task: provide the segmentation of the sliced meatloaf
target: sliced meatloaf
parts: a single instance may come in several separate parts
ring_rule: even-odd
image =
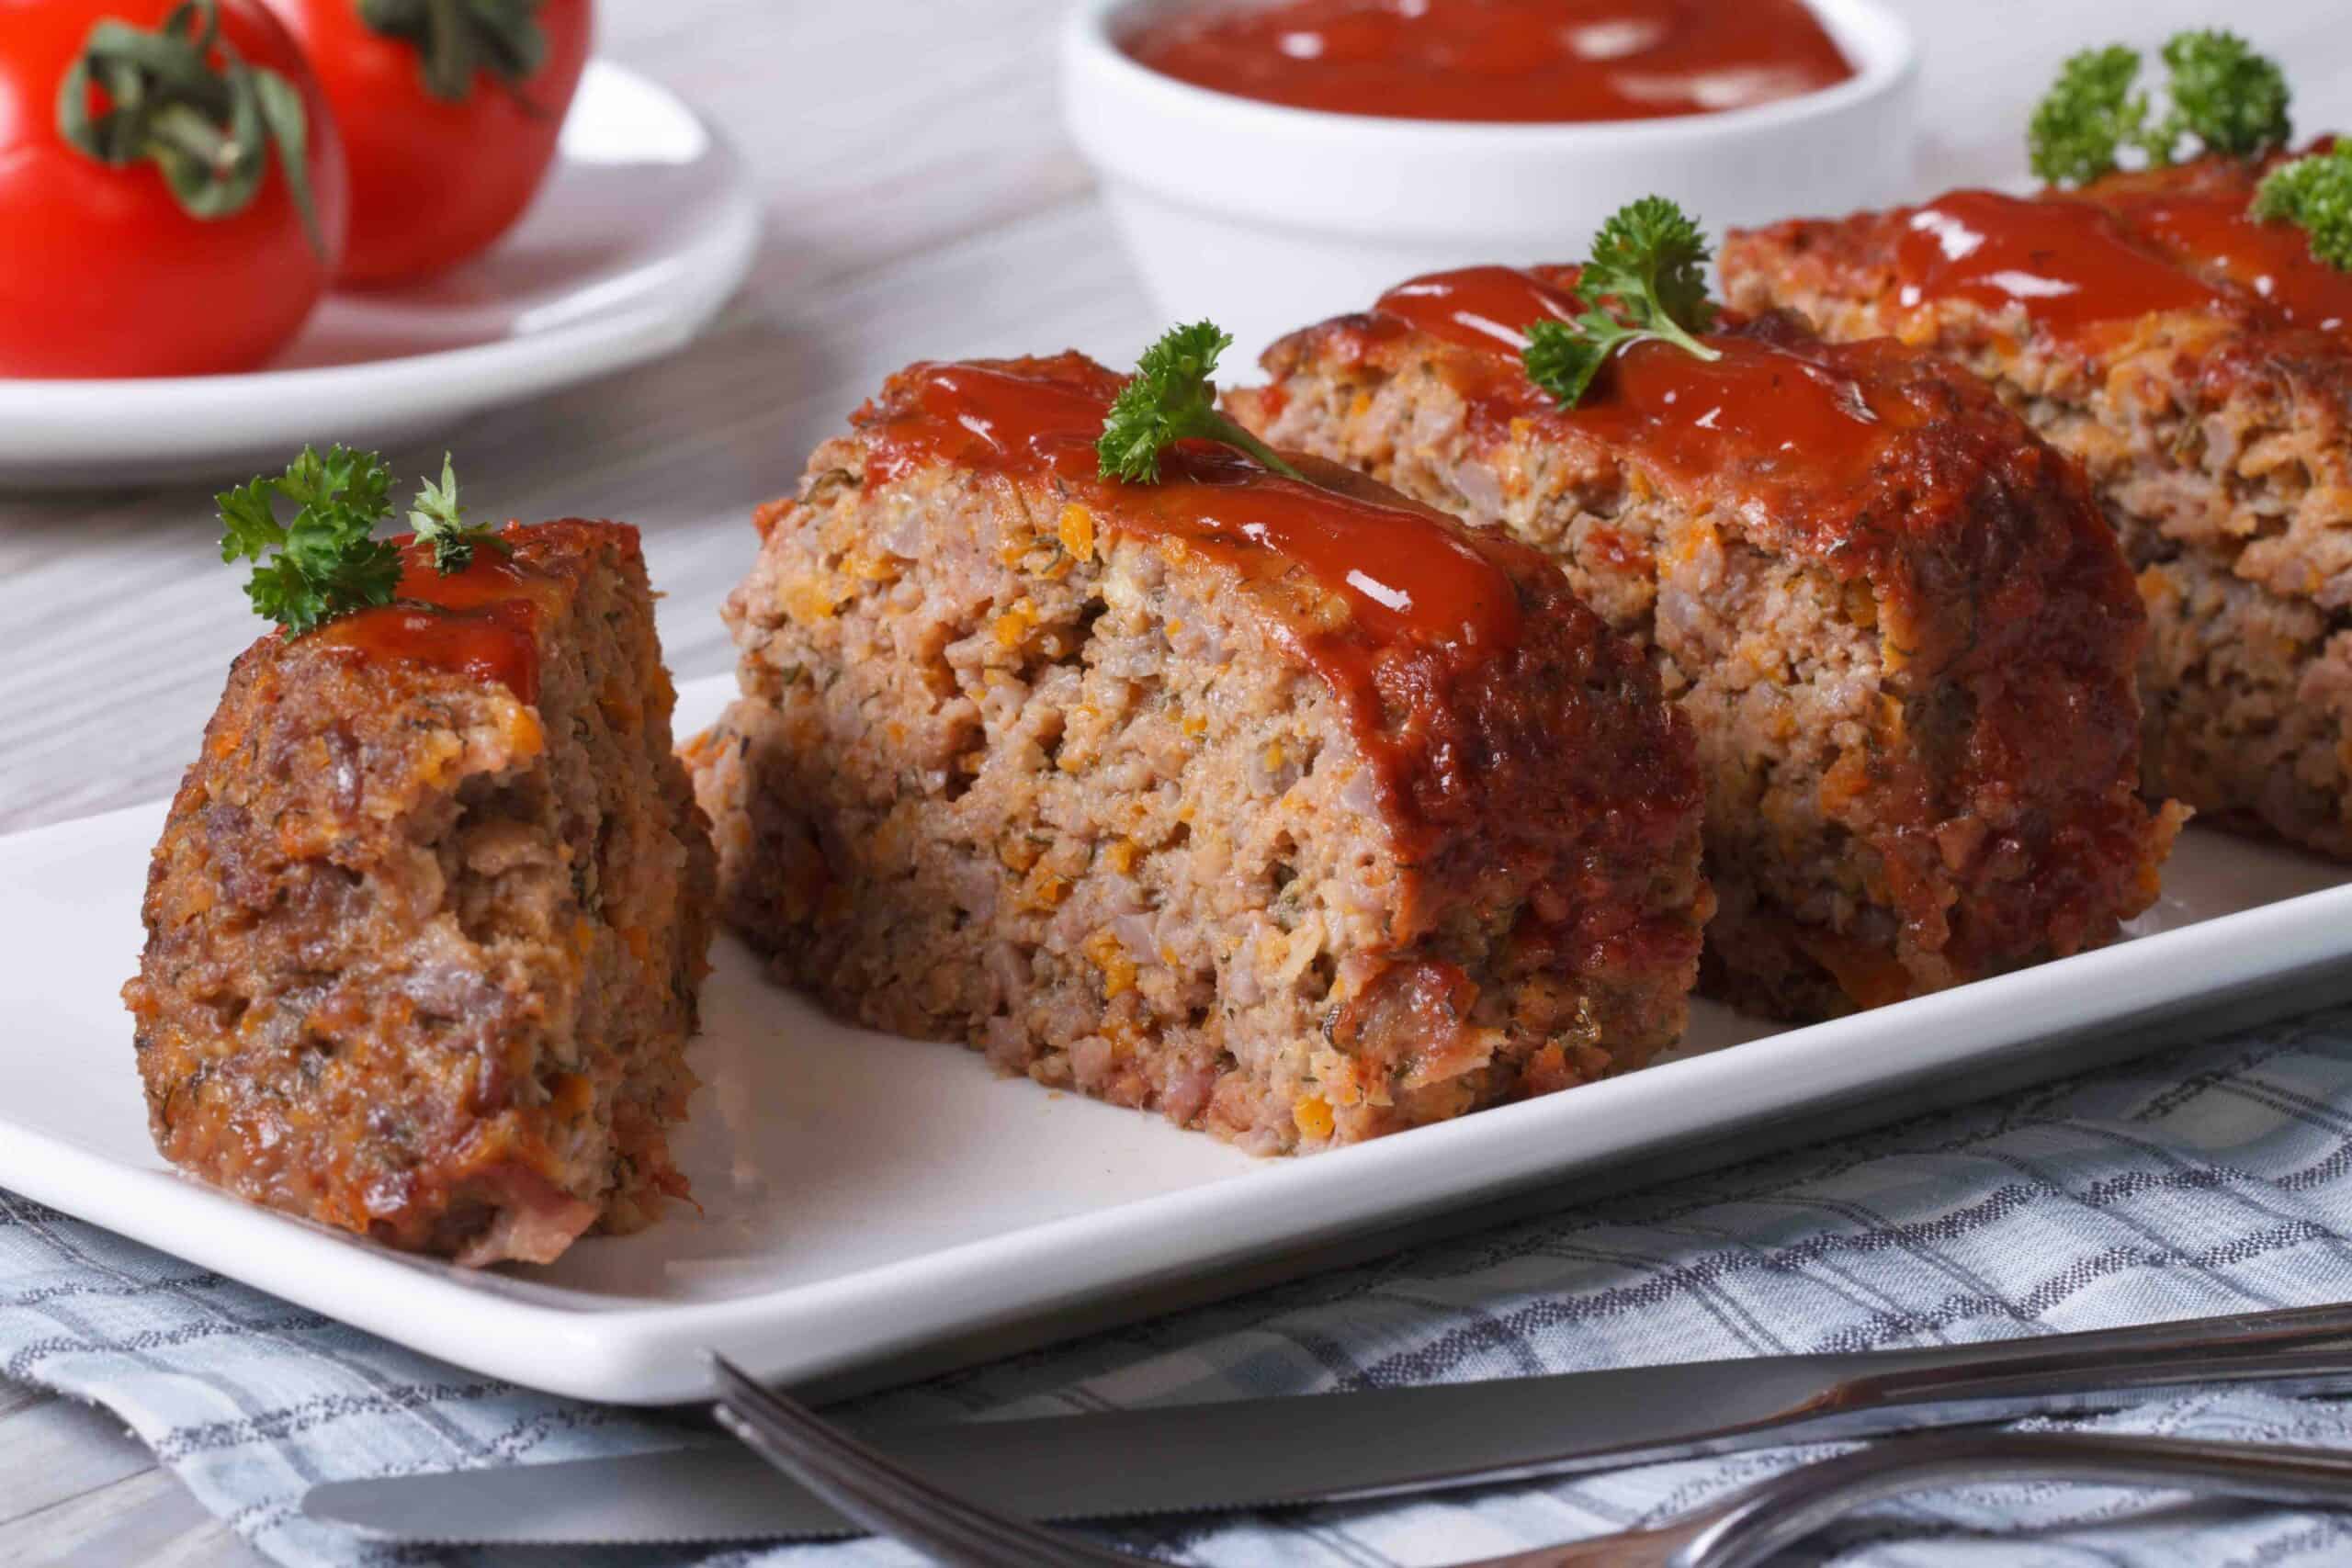
[[[2135,239],[2206,280],[2233,287],[2259,299],[2277,322],[2340,333],[2352,328],[2352,276],[2312,255],[2308,233],[2292,223],[2256,220],[2250,209],[2266,172],[2298,155],[2281,152],[2258,160],[2211,155],[2168,167],[2109,175],[2071,194],[2113,213]]]
[[[1986,377],[2047,438],[2085,463],[2136,571],[2152,626],[2143,673],[2148,789],[2177,796],[2211,819],[2254,827],[2331,856],[2352,856],[2352,351],[2337,329],[2352,289],[2306,254],[2293,265],[2301,231],[2244,218],[2253,170],[2210,161],[2160,175],[2123,175],[2078,193],[2027,197],[1958,190],[1917,209],[1783,224],[1731,237],[1723,262],[1732,298],[1747,307],[1792,306],[1839,339],[1890,334],[1948,354]]]
[[[1707,869],[1721,903],[1708,937],[1708,987],[1744,1007],[1808,1018],[1887,1002],[2104,942],[2153,899],[2175,822],[2139,801],[2134,665],[2143,628],[2129,575],[2075,467],[2042,444],[1971,376],[1893,344],[1829,346],[1785,315],[1724,319],[1707,338],[1712,363],[1660,343],[1636,344],[1612,357],[1586,400],[1569,412],[1527,379],[1519,358],[1527,325],[1575,313],[1574,269],[1485,267],[1419,279],[1393,290],[1372,310],[1295,333],[1265,356],[1271,385],[1228,395],[1231,411],[1268,440],[1321,454],[1555,557],[1578,594],[1648,652],[1696,732],[1707,790]]]
[[[758,563],[725,607],[740,648],[741,697],[688,754],[718,843],[723,910],[780,976],[855,1021],[982,1050],[1001,1068],[1207,1129],[1261,1153],[1320,1149],[1639,1066],[1681,1031],[1709,899],[1698,866],[1699,795],[1690,738],[1636,649],[1610,633],[1539,554],[1457,525],[1328,464],[1300,483],[1219,446],[1181,443],[1153,485],[1100,479],[1093,443],[1122,378],[1080,355],[910,367],[813,455],[797,494],[760,511]]]
[[[667,1147],[694,1081],[684,1060],[711,927],[715,878],[707,829],[670,743],[671,685],[662,664],[636,530],[617,524],[573,521],[505,529],[460,574],[440,576],[424,547],[407,545],[399,600],[291,638],[273,632],[239,658],[153,856],[144,906],[147,940],[139,975],[126,987],[154,1140],[171,1162],[245,1198],[460,1264],[551,1260],[586,1230],[634,1231],[687,1190]]]

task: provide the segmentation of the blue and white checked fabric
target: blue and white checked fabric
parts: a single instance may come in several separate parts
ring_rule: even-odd
[[[1526,1223],[879,1395],[868,1406],[899,1418],[963,1419],[1523,1374],[1739,1355],[1982,1339],[2352,1298],[2352,1008],[2128,1064],[2024,1094]],[[0,1191],[0,1372],[104,1404],[121,1415],[212,1510],[284,1564],[443,1563],[503,1568],[547,1557],[370,1549],[299,1515],[299,1495],[318,1480],[612,1454],[674,1444],[678,1431],[648,1416],[546,1397],[442,1365]],[[2170,1568],[2352,1562],[2352,1517],[2050,1485],[1928,1495],[1861,1517],[1816,1542],[1812,1560],[1891,1568]],[[1826,1450],[1799,1447],[1390,1505],[1285,1509],[1121,1533],[1119,1540],[1187,1563],[1434,1564],[1657,1521]],[[2156,1402],[2085,1427],[2352,1448],[2352,1402],[2237,1393]],[[752,1550],[617,1551],[597,1560],[645,1568],[721,1563],[852,1568],[911,1561],[898,1548],[867,1542]]]

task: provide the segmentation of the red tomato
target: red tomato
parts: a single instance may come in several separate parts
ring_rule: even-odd
[[[348,211],[344,164],[328,105],[283,27],[253,0],[210,0],[193,16],[218,15],[219,37],[206,60],[217,72],[232,64],[224,42],[245,65],[273,72],[299,90],[307,152],[303,161],[319,236],[314,246],[273,144],[249,197],[237,210],[205,219],[186,209],[151,157],[114,166],[68,142],[59,124],[60,87],[101,17],[153,31],[175,10],[175,0],[0,0],[0,377],[56,378],[192,375],[251,369],[289,341],[323,292],[338,260]],[[86,98],[93,115],[114,107],[96,86]]]
[[[536,28],[541,51],[536,66],[520,74],[502,74],[500,45],[512,42],[498,7],[403,6],[383,0],[267,0],[300,41],[334,109],[350,162],[355,204],[350,241],[339,281],[358,285],[391,285],[436,273],[487,248],[517,219],[546,176],[560,127],[590,51],[591,0],[531,0],[516,9]],[[473,68],[435,87],[428,82],[426,57],[435,45],[452,51],[472,49]],[[434,31],[441,26],[473,29],[454,43]]]

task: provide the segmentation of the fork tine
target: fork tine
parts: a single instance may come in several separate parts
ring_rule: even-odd
[[[992,1565],[1032,1561],[1059,1564],[1069,1561],[1059,1540],[1031,1539],[1009,1521],[980,1515],[956,1499],[945,1506],[920,1492],[910,1478],[875,1467],[854,1453],[842,1452],[835,1441],[841,1434],[811,1428],[808,1413],[746,1407],[740,1390],[731,1390],[718,1409],[721,1421],[752,1447],[871,1528],[904,1540],[952,1562]]]
[[[981,1568],[1007,1568],[1013,1564],[1035,1563],[1048,1568],[1107,1568],[1114,1560],[1022,1522],[987,1513],[956,1499],[916,1491],[861,1471],[855,1464],[843,1464],[812,1480],[832,1481],[842,1502],[865,1504],[871,1521],[895,1520],[900,1538]]]
[[[727,1359],[713,1352],[711,1360],[722,1388],[718,1413],[723,1424],[754,1450],[865,1527],[905,1542],[961,1568],[1158,1568],[1149,1560],[1107,1551],[990,1510],[932,1483],[798,1404],[763,1386]]]
[[[1063,1553],[1014,1539],[988,1521],[972,1521],[894,1488],[888,1481],[834,1457],[810,1452],[797,1438],[742,1412],[729,1401],[719,1407],[720,1421],[759,1452],[880,1533],[896,1536],[950,1563],[996,1565],[1025,1561],[1066,1562]]]
[[[729,1403],[720,1406],[719,1421],[769,1460],[880,1534],[897,1537],[948,1562],[996,1568],[1003,1564],[1035,1562],[1057,1568],[1079,1568],[1079,1561],[1057,1548],[1043,1545],[989,1521],[976,1521],[900,1492],[869,1473],[792,1449]]]

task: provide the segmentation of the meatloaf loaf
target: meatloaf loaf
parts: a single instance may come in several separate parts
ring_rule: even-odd
[[[2352,320],[2352,281],[2311,257],[2301,230],[2247,217],[2255,167],[2210,158],[2175,170],[2115,176],[2079,192],[2030,197],[1958,190],[1917,209],[1782,224],[1731,237],[1723,262],[1732,299],[1748,307],[1792,306],[1840,339],[1890,334],[1950,355],[1984,376],[2052,442],[2086,464],[2136,572],[2152,626],[2144,667],[2147,788],[2180,798],[2211,819],[2256,828],[2335,857],[2352,856],[2352,352],[2340,330]]]
[[[239,658],[154,853],[144,904],[147,940],[139,975],[126,987],[153,1136],[167,1159],[245,1198],[463,1264],[551,1260],[585,1231],[641,1228],[686,1188],[667,1147],[694,1081],[684,1060],[713,918],[714,872],[707,829],[670,743],[671,700],[635,529],[572,521],[504,529],[461,573],[442,577],[425,547],[407,545],[398,599],[293,638],[273,632]]]
[[[2108,175],[2069,194],[2113,213],[2136,240],[2205,279],[2233,287],[2260,299],[2273,321],[2342,334],[2352,331],[2352,276],[2313,255],[2310,234],[2292,222],[2257,220],[2250,209],[2266,174],[2299,155],[2280,151],[2256,159],[2210,155],[2175,165]]]
[[[2134,663],[2143,629],[2130,576],[2076,468],[2041,442],[1971,376],[1892,344],[1830,346],[1783,314],[1724,320],[1703,341],[1721,356],[1710,363],[1663,343],[1636,343],[1611,358],[1585,400],[1566,412],[1526,378],[1519,355],[1528,324],[1576,313],[1575,269],[1486,267],[1418,279],[1391,291],[1373,310],[1294,333],[1266,355],[1270,386],[1227,395],[1232,412],[1267,439],[1346,462],[1426,502],[1548,551],[1579,595],[1647,650],[1695,729],[1707,786],[1707,868],[1721,905],[1708,935],[1708,987],[1744,1007],[1802,1019],[1877,1005],[2101,943],[2152,901],[2175,821],[2138,799]]]
[[[910,367],[813,455],[797,494],[759,512],[760,557],[725,609],[740,648],[741,697],[688,753],[718,845],[723,912],[787,980],[849,1018],[900,1033],[973,1045],[1004,1069],[1207,1129],[1258,1152],[1313,1151],[1640,1065],[1680,1032],[1709,898],[1698,867],[1700,796],[1690,739],[1638,650],[1609,631],[1539,554],[1469,530],[1327,464],[1302,483],[1216,446],[1180,443],[1154,485],[1101,479],[1093,444],[1122,378],[1080,355]]]

